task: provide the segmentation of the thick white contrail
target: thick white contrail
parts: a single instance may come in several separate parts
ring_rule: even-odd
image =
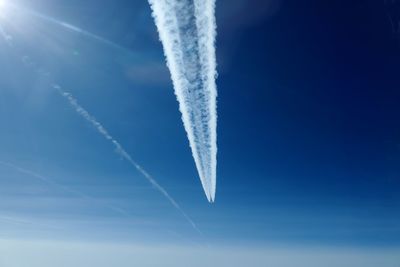
[[[135,161],[132,158],[126,151],[119,142],[114,139],[104,127],[103,125],[99,123],[95,117],[90,114],[87,110],[82,107],[74,97],[70,93],[66,92],[58,85],[54,84],[53,87],[55,89],[59,92],[61,96],[68,100],[69,104],[73,107],[76,112],[96,129],[102,136],[113,144],[115,148],[116,153],[118,153],[121,157],[127,161],[140,173],[151,183],[151,185],[167,198],[172,205],[176,208],[191,225],[197,232],[201,233],[201,232],[193,221],[183,210],[179,205],[161,185],[141,166]]]
[[[153,15],[163,46],[175,91],[178,100],[183,122],[189,141],[194,159],[206,196],[210,202],[214,202],[216,189],[217,143],[217,117],[216,104],[217,92],[215,80],[216,76],[216,69],[215,42],[216,34],[215,11],[215,0],[148,0],[153,11]]]

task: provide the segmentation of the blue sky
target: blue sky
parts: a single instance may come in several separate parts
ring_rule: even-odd
[[[147,1],[108,1],[20,0],[12,2],[24,8],[75,26],[116,44],[111,45],[24,12],[0,11],[0,24],[12,38],[11,45],[0,38],[0,266],[23,266],[22,259],[38,266],[84,266],[87,261],[97,266],[131,266],[137,262],[148,266],[166,266],[154,259],[163,258],[169,251],[168,265],[180,266],[173,255],[185,255],[188,262],[198,262],[202,253],[219,262],[219,266],[242,266],[240,262],[251,258],[253,266],[313,266],[328,261],[334,266],[378,266],[394,266],[399,262],[400,218],[400,167],[399,80],[400,49],[399,36],[390,21],[396,21],[397,2],[390,5],[378,0],[358,1],[265,1],[217,0],[218,41],[218,179],[216,203],[210,205],[205,198],[192,157],[156,30]],[[73,95],[174,198],[204,234],[199,235],[178,211],[133,168],[114,151],[114,147],[77,113],[53,88],[54,83]],[[17,256],[27,252],[26,260]],[[66,259],[72,254],[72,263]]]

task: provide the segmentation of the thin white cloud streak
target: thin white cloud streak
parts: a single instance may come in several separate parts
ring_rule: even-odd
[[[44,228],[49,229],[58,230],[64,230],[64,228],[58,226],[45,223],[42,223],[35,220],[23,218],[21,218],[13,216],[0,216],[0,223],[16,226],[27,226]]]
[[[1,25],[0,26],[0,34],[3,38],[6,41],[7,45],[12,46],[12,41],[13,39],[11,35],[7,34]]]
[[[8,7],[14,9],[14,12],[24,12],[24,13],[42,20],[65,29],[87,37],[91,38],[115,49],[124,51],[125,52],[129,52],[129,50],[111,41],[90,32],[82,29],[73,25],[42,14],[32,10],[13,4],[7,4]]]
[[[58,91],[61,96],[65,98],[78,114],[89,123],[106,139],[112,143],[115,148],[116,153],[120,155],[124,159],[128,162],[141,174],[148,180],[153,187],[157,190],[174,206],[196,231],[202,234],[194,222],[183,210],[180,206],[174,199],[146,170],[135,161],[132,158],[126,150],[122,146],[119,142],[115,140],[103,126],[103,125],[99,123],[95,117],[90,114],[87,110],[82,107],[74,97],[70,93],[63,91],[59,85],[53,85],[53,88]]]
[[[9,216],[1,215],[0,218],[0,223],[16,226],[28,226],[39,227],[49,229],[58,230],[63,230],[65,229],[57,225],[45,223],[32,219],[28,218],[24,218],[13,216]]]
[[[35,172],[21,167],[14,164],[8,162],[0,161],[0,165],[10,168],[18,172],[37,179],[60,189],[64,191],[78,196],[84,199],[86,199],[93,202],[97,202],[97,200],[87,194],[83,193],[82,192],[71,188],[62,184],[58,183],[53,180]],[[124,209],[120,208],[108,203],[102,203],[104,206],[123,216],[130,216],[130,214],[126,211]]]
[[[150,4],[164,50],[182,116],[183,123],[188,137],[193,156],[205,194],[210,202],[214,202],[216,190],[217,140],[217,117],[216,104],[217,92],[215,80],[216,76],[216,69],[215,42],[216,34],[215,11],[215,0],[148,0]]]

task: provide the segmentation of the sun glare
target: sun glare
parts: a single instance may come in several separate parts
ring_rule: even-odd
[[[0,18],[4,18],[8,12],[9,5],[9,1],[7,0],[0,0]]]
[[[0,0],[0,12],[1,14],[4,10],[6,4],[5,0]]]

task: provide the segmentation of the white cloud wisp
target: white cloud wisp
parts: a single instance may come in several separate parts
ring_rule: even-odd
[[[128,162],[141,174],[149,181],[151,185],[163,195],[182,215],[191,225],[195,230],[201,234],[201,232],[198,228],[194,222],[183,210],[180,206],[174,199],[143,167],[138,164],[122,146],[119,142],[114,139],[109,132],[105,129],[103,125],[99,123],[95,117],[90,114],[87,110],[82,107],[74,97],[70,93],[66,92],[58,85],[54,84],[53,88],[58,91],[61,96],[65,98],[68,102],[80,116],[93,126],[103,137],[112,143],[115,148],[116,153],[120,155],[124,159]]]

